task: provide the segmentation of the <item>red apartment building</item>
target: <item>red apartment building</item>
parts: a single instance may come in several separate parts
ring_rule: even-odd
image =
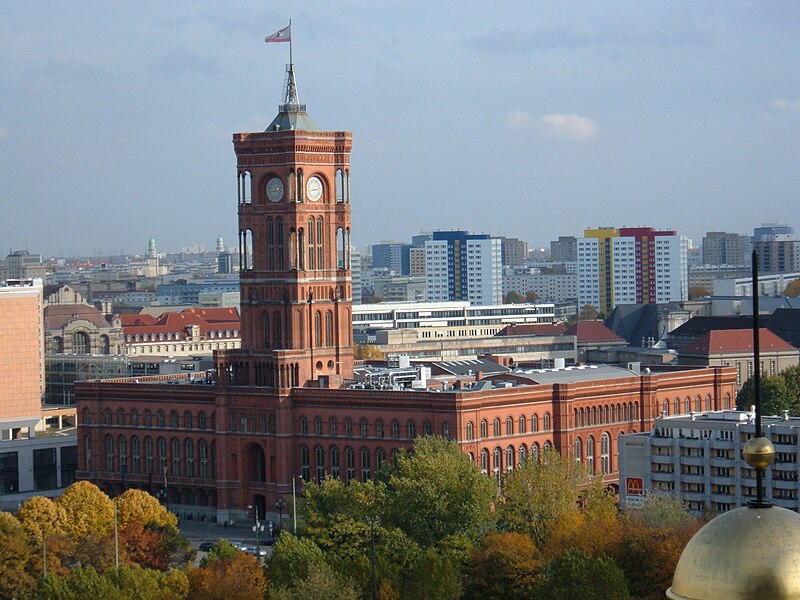
[[[735,370],[726,367],[644,373],[613,367],[515,371],[487,376],[474,372],[470,385],[457,389],[432,386],[405,390],[354,388],[350,264],[350,132],[320,132],[297,99],[294,75],[290,64],[284,102],[265,132],[234,134],[233,139],[237,161],[241,294],[241,349],[217,351],[215,377],[111,380],[76,383],[79,424],[79,477],[92,480],[113,494],[135,485],[161,495],[174,511],[224,520],[243,517],[251,505],[262,515],[275,512],[276,500],[292,495],[293,481],[316,482],[326,475],[362,480],[373,478],[380,463],[421,435],[435,434],[453,438],[487,474],[502,474],[550,445],[582,462],[612,483],[617,479],[617,439],[620,434],[650,430],[654,418],[686,398],[705,409],[729,408],[735,393]]]

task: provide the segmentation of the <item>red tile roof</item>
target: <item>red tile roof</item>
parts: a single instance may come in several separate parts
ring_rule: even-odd
[[[181,339],[185,336],[188,328],[196,324],[200,329],[200,337],[209,337],[210,332],[222,332],[221,337],[233,337],[233,331],[240,331],[240,321],[238,313],[235,308],[214,308],[212,309],[189,309],[179,312],[165,312],[157,318],[147,314],[127,315],[122,315],[121,320],[125,335],[136,336],[166,334],[180,334]],[[225,336],[225,331],[230,332]]]
[[[753,352],[753,335],[751,329],[730,329],[728,330],[712,330],[692,344],[680,350],[681,354],[705,355],[726,353]],[[759,331],[760,350],[765,351],[797,351],[793,346],[772,332],[762,327]]]
[[[576,335],[578,343],[600,343],[604,342],[611,343],[616,343],[625,342],[624,338],[620,337],[604,325],[602,321],[579,321],[564,331],[564,335]]]

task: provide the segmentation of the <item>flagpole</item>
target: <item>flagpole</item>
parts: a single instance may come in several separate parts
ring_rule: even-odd
[[[293,65],[292,50],[292,46],[291,27],[291,19],[289,19],[289,28],[290,36],[289,40],[290,46],[290,65]]]

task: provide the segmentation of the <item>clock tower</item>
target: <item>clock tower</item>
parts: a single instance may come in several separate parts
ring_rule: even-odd
[[[220,354],[219,376],[230,384],[270,387],[286,394],[293,387],[339,387],[344,379],[352,378],[353,361],[350,253],[350,210],[349,155],[353,139],[350,131],[321,132],[298,99],[293,64],[287,66],[284,95],[278,114],[264,132],[233,134],[237,165],[242,349]]]

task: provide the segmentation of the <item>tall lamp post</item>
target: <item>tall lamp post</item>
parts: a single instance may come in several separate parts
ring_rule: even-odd
[[[302,484],[303,479],[302,476],[293,476],[292,481],[293,516],[293,532],[296,536],[297,530],[297,508],[296,485],[296,480],[299,479]]]
[[[255,549],[256,557],[260,557],[259,550],[259,533],[264,531],[265,529],[264,525],[259,522],[259,515],[258,506],[248,505],[248,508],[254,510],[254,526],[251,528],[255,535]]]
[[[275,500],[275,507],[277,511],[278,509],[279,515],[279,528],[282,528],[283,511],[284,511],[286,505],[285,501],[282,497]]]

